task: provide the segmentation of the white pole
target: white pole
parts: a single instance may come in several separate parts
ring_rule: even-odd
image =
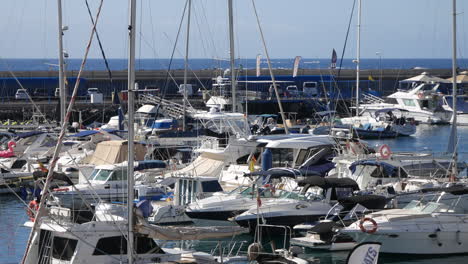
[[[359,89],[360,83],[360,46],[361,16],[361,0],[358,0],[358,14],[357,33],[357,49],[356,68],[356,116],[359,116],[359,101],[360,87]]]
[[[187,130],[186,129],[185,117],[186,113],[186,108],[187,92],[188,66],[189,46],[190,29],[191,15],[191,0],[188,0],[188,11],[187,24],[186,41],[186,45],[185,58],[184,63],[185,61],[184,74],[184,80],[183,101],[183,131]]]
[[[65,119],[66,107],[66,89],[65,84],[64,65],[63,42],[63,37],[62,14],[62,0],[57,0],[58,12],[58,34],[59,66],[59,84],[60,106],[60,120],[61,124],[63,124]]]
[[[135,77],[135,44],[136,22],[136,0],[129,0],[129,13],[128,39],[129,43],[128,45],[129,49],[128,70],[128,143],[128,160],[127,177],[128,185],[127,183],[128,209],[128,236],[127,247],[128,263],[133,264],[134,241],[133,226],[133,211],[134,189],[134,97]]]
[[[236,95],[236,82],[235,63],[235,59],[234,34],[233,13],[233,4],[232,0],[228,0],[228,8],[229,24],[229,28],[230,50],[230,59],[231,81],[231,90],[232,96],[231,94],[232,102],[232,112],[236,112],[236,102],[237,104]]]
[[[457,46],[457,39],[456,15],[457,17],[456,10],[456,0],[453,0],[452,3],[453,7],[452,22],[452,64],[452,77],[453,81],[452,82],[453,86],[452,97],[453,103],[452,110],[453,108],[452,129],[452,133],[451,138],[452,136],[453,151],[454,151],[453,155],[452,176],[456,176],[458,172],[457,165],[458,158],[457,147],[457,88],[457,50],[456,52]]]

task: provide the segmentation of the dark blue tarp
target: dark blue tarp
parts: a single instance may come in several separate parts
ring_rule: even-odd
[[[44,131],[28,131],[30,132],[25,132],[16,134],[16,138],[27,138],[32,136],[39,135],[45,133]]]
[[[138,161],[138,165],[134,167],[134,169],[135,171],[148,169],[161,168],[166,168],[166,163],[160,160],[146,160],[144,161]]]
[[[385,162],[370,160],[359,160],[361,161],[357,161],[351,164],[349,168],[354,174],[356,170],[356,167],[360,165],[367,166],[377,166],[381,167],[384,171],[386,175],[391,176],[395,176],[395,175],[397,171],[397,167],[394,166]]]

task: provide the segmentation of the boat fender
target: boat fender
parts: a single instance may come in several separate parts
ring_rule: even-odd
[[[436,229],[435,233],[428,235],[428,237],[434,239],[437,243],[440,248],[442,245],[443,244],[439,241],[438,236],[438,234],[436,233],[440,232],[440,231],[439,227],[438,229]]]
[[[461,245],[462,243],[460,237],[460,232],[462,231],[458,230],[456,233],[456,237],[458,245]]]
[[[377,223],[374,219],[367,217],[360,219],[359,227],[362,232],[366,233],[371,234],[376,232],[378,227]],[[373,226],[372,229],[366,229],[363,224],[366,222],[370,222]]]
[[[27,214],[29,217],[30,221],[34,222],[35,220],[35,215],[39,207],[39,203],[35,200],[31,200],[28,205]]]
[[[390,148],[387,144],[383,144],[379,149],[380,156],[385,159],[391,158],[390,157],[392,153]]]
[[[262,248],[260,244],[258,243],[253,243],[249,245],[247,251],[247,256],[249,261],[253,261],[257,259],[259,255],[262,250]]]

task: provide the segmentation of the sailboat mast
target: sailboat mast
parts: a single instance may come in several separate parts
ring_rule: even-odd
[[[59,63],[59,84],[60,106],[60,121],[62,125],[65,119],[66,109],[66,89],[65,85],[64,64],[63,39],[62,13],[62,0],[57,0],[58,14],[58,47],[59,55],[58,53]]]
[[[236,112],[236,105],[237,101],[236,94],[236,81],[235,64],[235,60],[234,33],[233,12],[233,4],[232,0],[228,0],[228,8],[229,24],[229,28],[230,50],[230,62],[231,78],[231,82],[232,112]]]
[[[357,33],[357,37],[356,66],[356,116],[359,116],[359,101],[360,87],[359,89],[360,83],[360,48],[361,26],[361,0],[358,0],[358,14]]]
[[[128,213],[128,238],[127,245],[128,263],[133,264],[133,244],[134,240],[133,225],[133,211],[134,189],[134,98],[135,76],[135,44],[136,22],[136,0],[129,0],[129,14],[128,39],[129,43],[128,45],[129,49],[128,70],[128,139],[128,155],[127,182],[128,180],[127,189],[127,193],[128,201],[127,199]]]
[[[188,72],[188,66],[189,46],[190,29],[191,15],[191,0],[188,0],[188,13],[187,22],[186,43],[185,51],[184,68],[184,80],[183,101],[183,131],[187,130],[186,129],[186,121],[185,114],[186,116],[187,92]]]
[[[453,107],[452,105],[453,113],[452,121],[451,138],[451,144],[454,145],[450,147],[453,149],[453,156],[452,175],[456,176],[458,172],[457,165],[458,160],[457,145],[457,85],[457,38],[456,15],[457,17],[456,10],[456,0],[452,0],[452,7],[453,11],[452,18],[452,80],[453,88],[452,93]]]

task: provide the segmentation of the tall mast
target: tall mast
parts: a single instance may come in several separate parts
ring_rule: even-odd
[[[235,52],[234,41],[234,33],[233,12],[233,4],[232,0],[228,0],[229,31],[230,47],[230,60],[231,80],[232,108],[232,112],[236,112],[236,102],[237,104],[236,95],[236,83],[235,62],[235,55],[234,50]]]
[[[452,176],[456,176],[458,172],[457,165],[458,160],[457,145],[457,94],[457,43],[456,44],[457,39],[456,34],[457,36],[456,18],[457,14],[456,13],[456,0],[452,0],[452,13],[453,11],[452,18],[452,82],[453,86],[452,95],[453,105],[452,107],[453,111],[452,126],[450,139],[449,144],[449,150],[453,151],[453,159],[452,172]]]
[[[359,89],[360,83],[360,50],[361,20],[361,0],[358,0],[358,13],[357,34],[357,45],[356,66],[356,116],[359,116],[359,101],[360,87]]]
[[[127,247],[128,263],[133,264],[133,245],[134,241],[133,226],[133,211],[134,189],[134,98],[135,76],[135,44],[136,22],[136,0],[129,0],[129,9],[128,44],[129,49],[128,70],[128,155],[127,182],[128,180],[127,189],[127,195],[128,199],[127,204],[128,208],[128,236]]]
[[[361,0],[358,0],[358,14],[357,35],[356,56],[356,116],[359,116],[359,65],[361,62]]]
[[[62,13],[62,0],[57,0],[58,14],[58,47],[59,55],[58,53],[59,63],[59,84],[60,106],[60,119],[61,125],[64,123],[66,110],[66,89],[65,85],[64,64],[63,39]]]
[[[185,64],[184,69],[184,80],[183,101],[183,131],[187,130],[186,129],[185,117],[186,113],[187,90],[188,69],[188,65],[189,47],[190,27],[191,17],[191,0],[188,0],[188,12],[187,25],[186,40],[185,61],[184,59]]]

